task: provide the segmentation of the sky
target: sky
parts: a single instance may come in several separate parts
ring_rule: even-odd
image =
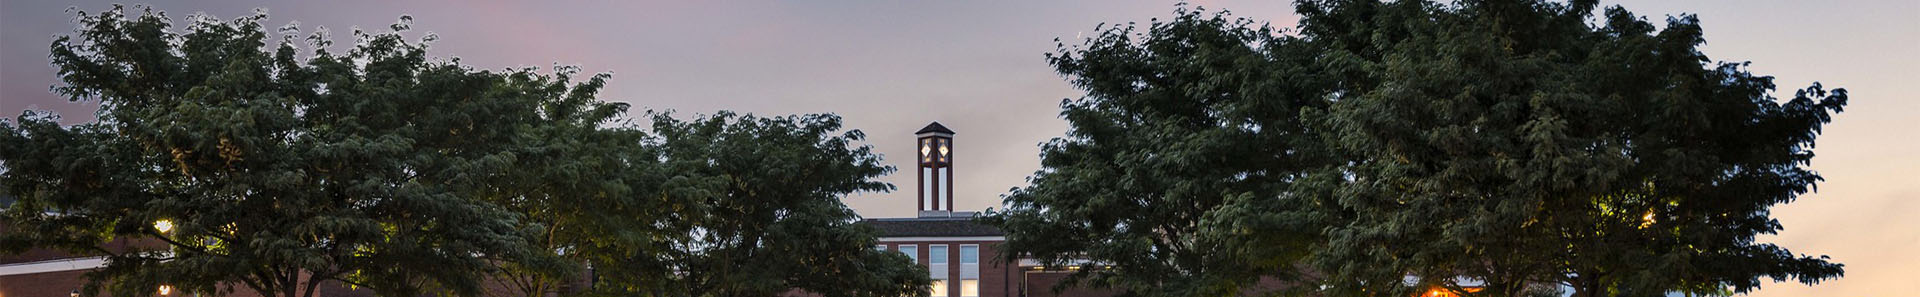
[[[1171,16],[1172,3],[1160,1],[603,1],[473,1],[409,0],[269,1],[145,1],[180,22],[197,11],[227,20],[266,8],[273,27],[297,20],[306,30],[327,26],[338,40],[356,28],[383,29],[403,15],[414,16],[414,34],[437,33],[432,54],[488,69],[566,64],[615,75],[601,98],[633,104],[635,110],[675,110],[684,116],[729,110],[765,115],[836,113],[848,127],[863,130],[876,150],[902,171],[882,179],[902,187],[897,192],[853,195],[845,202],[867,218],[913,216],[912,132],[935,120],[956,131],[956,209],[979,210],[999,205],[1001,196],[1038,169],[1038,144],[1066,133],[1057,104],[1081,94],[1050,69],[1042,55],[1054,50],[1055,38],[1071,43],[1092,34],[1097,23],[1141,22]],[[1749,296],[1910,296],[1920,289],[1920,188],[1920,62],[1920,1],[1643,0],[1609,1],[1656,21],[1680,13],[1698,13],[1705,29],[1705,53],[1719,61],[1752,61],[1751,71],[1776,76],[1782,98],[1815,81],[1851,91],[1851,102],[1819,138],[1812,167],[1826,178],[1816,192],[1772,210],[1786,230],[1763,238],[1799,253],[1830,256],[1846,265],[1847,277],[1812,286],[1790,283],[1772,284]],[[69,102],[47,91],[57,81],[46,55],[52,38],[74,30],[69,5],[89,12],[107,9],[112,2],[0,0],[0,114],[10,118],[25,109],[56,111],[68,123],[90,122],[95,105]],[[1198,5],[1288,28],[1298,23],[1288,1],[1192,1]]]

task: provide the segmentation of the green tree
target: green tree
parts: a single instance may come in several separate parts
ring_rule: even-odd
[[[1461,278],[1480,283],[1486,290],[1476,295],[1517,296],[1541,284],[1565,284],[1578,296],[1658,296],[1673,292],[1708,294],[1751,291],[1765,278],[1813,283],[1842,275],[1841,265],[1755,241],[1755,236],[1781,230],[1767,210],[1805,193],[1821,177],[1806,169],[1815,136],[1848,99],[1844,89],[1828,91],[1816,83],[1784,101],[1772,97],[1773,78],[1750,74],[1741,63],[1714,63],[1696,48],[1704,41],[1698,19],[1691,15],[1670,18],[1661,29],[1617,6],[1595,19],[1596,2],[1490,1],[1428,2],[1304,1],[1302,33],[1321,45],[1333,76],[1343,77],[1326,130],[1353,159],[1340,169],[1355,176],[1340,187],[1341,224],[1329,226],[1329,241],[1317,260],[1344,291],[1405,293],[1399,283],[1410,274],[1424,284],[1459,290]]]
[[[55,40],[52,55],[65,84],[55,90],[73,99],[101,102],[100,121],[62,128],[53,115],[28,112],[14,123],[0,122],[0,192],[21,198],[4,214],[8,229],[0,243],[10,250],[38,247],[109,255],[109,266],[90,275],[89,293],[145,297],[164,284],[189,292],[228,293],[233,283],[266,296],[311,296],[323,282],[334,281],[370,288],[383,295],[479,294],[482,283],[496,280],[515,290],[492,293],[543,297],[582,280],[582,268],[593,266],[601,293],[679,296],[765,296],[797,288],[830,296],[899,296],[920,293],[928,274],[901,255],[870,250],[875,233],[852,223],[859,218],[837,199],[851,192],[892,190],[872,178],[888,173],[856,130],[841,133],[839,117],[826,115],[762,118],[726,113],[689,122],[654,114],[656,136],[620,121],[628,106],[596,99],[609,75],[574,82],[578,67],[557,67],[551,76],[532,68],[485,71],[425,56],[431,35],[416,43],[403,39],[410,17],[385,33],[354,32],[355,46],[343,56],[329,51],[330,40],[319,32],[304,39],[313,50],[302,55],[296,48],[297,26],[282,27],[277,42],[263,29],[264,13],[225,22],[197,14],[185,32],[174,32],[166,14],[145,9],[132,16],[119,6],[99,14],[80,13],[81,32]],[[164,241],[164,250],[104,250],[100,243],[127,239]]]
[[[680,236],[663,238],[664,252],[605,254],[593,261],[596,268],[606,272],[604,293],[680,296],[770,296],[797,289],[829,296],[903,296],[924,294],[928,273],[903,255],[871,249],[876,242],[875,230],[855,224],[859,217],[839,200],[847,194],[865,191],[890,191],[894,187],[873,179],[891,171],[867,145],[855,145],[865,137],[859,130],[842,131],[839,117],[831,115],[788,116],[767,118],[725,112],[684,122],[661,112],[651,116],[664,178],[658,198],[686,202],[687,208],[668,224],[679,224]]]
[[[628,105],[598,101],[595,97],[610,75],[600,73],[577,85],[569,81],[579,68],[566,66],[556,68],[557,76],[547,77],[524,71],[508,76],[508,84],[529,86],[528,92],[514,95],[535,98],[564,98],[539,110],[546,123],[526,127],[512,147],[513,170],[477,177],[485,186],[474,196],[518,214],[527,231],[524,242],[534,250],[552,253],[541,259],[565,261],[492,261],[498,268],[497,280],[511,290],[486,292],[498,296],[542,296],[576,293],[587,288],[576,286],[589,276],[581,273],[593,256],[610,250],[658,252],[660,238],[686,233],[683,229],[657,227],[685,224],[657,224],[676,217],[676,210],[686,209],[686,201],[667,199],[652,194],[665,184],[660,178],[657,149],[649,143],[647,133],[620,120]]]
[[[1007,208],[987,219],[1008,231],[1007,250],[1058,265],[1077,258],[1094,261],[1073,278],[1087,284],[1125,289],[1139,295],[1217,295],[1252,292],[1254,281],[1273,280],[1330,295],[1404,296],[1438,286],[1466,295],[1519,296],[1566,284],[1579,296],[1648,296],[1676,292],[1715,294],[1751,291],[1765,278],[1812,283],[1841,276],[1841,265],[1755,241],[1755,236],[1781,229],[1766,210],[1806,192],[1821,178],[1806,168],[1818,129],[1846,104],[1846,91],[1814,85],[1783,101],[1771,96],[1773,80],[1746,72],[1743,63],[1714,63],[1698,50],[1701,29],[1693,15],[1674,17],[1661,29],[1615,6],[1595,19],[1596,2],[1488,1],[1441,4],[1424,1],[1300,1],[1301,27],[1284,33],[1183,9],[1141,34],[1129,26],[1106,29],[1081,47],[1062,47],[1051,63],[1087,96],[1062,103],[1070,133],[1043,146],[1042,171],[1006,197]]]
[[[1181,7],[1173,20],[1153,22],[1145,32],[1137,32],[1133,23],[1101,29],[1101,33],[1077,46],[1061,45],[1048,61],[1086,96],[1061,103],[1071,129],[1066,137],[1054,139],[1042,147],[1042,169],[1031,178],[1031,184],[1005,195],[1005,209],[991,213],[984,221],[1007,231],[1006,250],[1058,267],[1080,259],[1092,261],[1068,278],[1073,282],[1149,296],[1214,296],[1262,292],[1254,286],[1264,279],[1294,280],[1300,276],[1294,267],[1319,237],[1320,220],[1305,185],[1324,182],[1320,172],[1338,162],[1303,116],[1323,112],[1330,103],[1323,97],[1334,81],[1317,70],[1315,53],[1301,46],[1304,40],[1252,25],[1252,21]]]
[[[577,96],[557,96],[554,89],[569,89],[565,75],[555,79],[526,69],[503,72],[476,71],[453,60],[428,59],[426,42],[411,42],[399,35],[410,25],[408,16],[385,33],[353,32],[355,44],[346,54],[331,53],[329,38],[317,33],[306,38],[310,53],[297,50],[297,26],[282,27],[275,39],[263,28],[264,12],[226,22],[195,14],[184,31],[176,31],[164,12],[117,7],[97,14],[78,13],[79,32],[53,41],[51,56],[63,83],[53,89],[75,101],[97,101],[102,105],[98,121],[62,128],[52,115],[29,112],[10,123],[0,122],[0,191],[20,198],[4,213],[8,229],[0,239],[12,251],[33,246],[107,255],[108,266],[90,273],[89,296],[104,290],[114,296],[150,296],[163,284],[185,292],[220,294],[243,288],[267,296],[312,296],[323,282],[337,281],[372,289],[382,295],[412,295],[438,291],[474,296],[494,263],[552,263],[553,258],[525,244],[529,228],[507,209],[482,199],[498,190],[485,182],[522,168],[515,154],[530,150],[528,136],[555,122],[556,113],[609,108]],[[163,250],[121,251],[101,249],[99,244],[118,239],[164,241]],[[576,94],[598,88],[596,81],[576,87]]]

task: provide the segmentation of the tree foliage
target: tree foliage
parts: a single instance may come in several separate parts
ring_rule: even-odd
[[[595,264],[617,266],[655,261],[667,264],[668,271],[655,271],[665,282],[633,279],[631,284],[666,283],[668,292],[681,292],[689,296],[771,296],[798,289],[827,296],[916,296],[929,281],[926,270],[898,253],[873,250],[877,232],[855,223],[860,217],[838,200],[850,192],[889,191],[893,186],[874,179],[895,169],[881,164],[869,145],[855,145],[865,137],[859,130],[841,131],[841,118],[831,115],[763,117],[725,113],[683,121],[662,112],[653,116],[653,129],[661,142],[660,155],[670,175],[670,196],[681,196],[699,207],[685,219],[687,233],[671,241],[666,258],[651,258],[636,262],[614,257]]]
[[[1326,167],[1335,160],[1310,132],[1312,128],[1297,115],[1312,110],[1324,110],[1329,103],[1319,97],[1326,83],[1294,37],[1280,36],[1269,28],[1249,28],[1250,21],[1228,19],[1182,8],[1173,21],[1156,22],[1140,33],[1132,23],[1107,29],[1081,46],[1065,47],[1048,57],[1057,70],[1088,94],[1082,99],[1064,101],[1062,114],[1072,126],[1068,136],[1043,145],[1043,170],[1031,178],[1032,185],[1006,195],[1006,208],[987,220],[1008,231],[1006,248],[1054,265],[1082,258],[1096,262],[1070,277],[1095,286],[1119,288],[1150,296],[1224,296],[1252,286],[1263,276],[1286,277],[1290,270],[1279,269],[1296,263],[1317,235],[1315,213],[1303,211],[1306,199],[1274,199],[1297,192],[1300,184],[1313,182],[1302,173]]]
[[[1815,135],[1847,101],[1845,89],[1828,91],[1816,83],[1784,101],[1772,97],[1773,78],[1749,73],[1742,63],[1714,63],[1696,48],[1705,40],[1695,15],[1672,17],[1660,29],[1620,7],[1609,8],[1592,23],[1596,2],[1464,1],[1457,4],[1338,2],[1302,4],[1303,33],[1323,41],[1335,64],[1356,65],[1340,75],[1351,77],[1328,121],[1342,148],[1358,158],[1344,169],[1359,177],[1343,186],[1342,209],[1352,212],[1347,224],[1334,226],[1324,262],[1346,266],[1335,274],[1380,285],[1410,274],[1437,285],[1456,288],[1455,275],[1484,282],[1492,295],[1516,296],[1533,283],[1568,283],[1578,296],[1653,296],[1675,291],[1708,294],[1751,291],[1763,277],[1812,283],[1840,276],[1842,267],[1821,257],[1797,256],[1775,245],[1755,242],[1755,236],[1782,229],[1767,210],[1807,192],[1820,177],[1806,168]]]
[[[1487,1],[1442,4],[1423,1],[1301,1],[1299,31],[1281,33],[1194,10],[1136,33],[1131,26],[1107,29],[1081,46],[1061,48],[1052,64],[1087,96],[1062,105],[1073,130],[1043,147],[1043,170],[1006,197],[1007,208],[989,221],[1007,229],[1009,250],[1047,260],[1086,259],[1104,266],[1080,271],[1080,279],[1145,295],[1215,295],[1252,289],[1254,280],[1288,281],[1291,288],[1337,295],[1405,295],[1436,286],[1467,295],[1518,296],[1559,283],[1580,296],[1649,296],[1677,292],[1717,294],[1752,291],[1765,278],[1812,283],[1841,276],[1841,265],[1754,240],[1782,229],[1767,211],[1808,191],[1821,177],[1807,169],[1814,138],[1847,101],[1847,91],[1814,85],[1783,101],[1772,96],[1773,78],[1749,73],[1742,63],[1714,63],[1696,48],[1704,41],[1697,17],[1683,14],[1658,27],[1616,6],[1595,17],[1597,2]]]
[[[117,7],[100,13],[78,13],[79,32],[54,40],[51,57],[64,83],[53,90],[76,101],[101,102],[96,122],[62,127],[54,115],[29,111],[12,122],[0,121],[0,194],[19,197],[6,211],[0,245],[11,251],[43,247],[109,257],[107,267],[89,273],[88,295],[151,296],[160,284],[195,293],[224,294],[240,288],[268,296],[313,296],[319,287],[343,283],[371,289],[378,295],[479,294],[486,283],[503,282],[517,295],[546,296],[582,279],[592,267],[596,293],[683,296],[769,295],[796,288],[833,296],[894,296],[915,294],[926,281],[926,272],[900,256],[871,250],[874,233],[851,224],[858,218],[837,199],[850,192],[891,190],[872,178],[891,171],[863,144],[858,130],[842,132],[838,117],[827,115],[761,118],[728,113],[686,122],[655,114],[655,134],[621,120],[628,106],[597,99],[609,76],[602,74],[575,81],[579,68],[482,70],[426,55],[433,36],[408,40],[409,16],[384,33],[354,31],[351,49],[335,54],[324,29],[303,38],[294,24],[268,34],[263,12],[225,22],[196,14],[184,30],[175,30],[165,12]],[[101,248],[114,240],[159,240],[162,249],[125,251]]]
[[[58,38],[51,47],[53,61],[64,83],[53,90],[74,100],[100,101],[99,121],[61,128],[51,115],[28,113],[4,128],[5,192],[21,197],[7,212],[10,244],[88,251],[113,238],[150,238],[165,241],[165,251],[111,253],[107,267],[89,274],[106,286],[87,286],[90,294],[103,287],[114,295],[145,296],[164,283],[192,293],[232,290],[215,285],[223,281],[272,296],[310,296],[323,281],[341,281],[371,288],[382,294],[408,295],[436,289],[472,295],[491,261],[537,261],[542,256],[521,245],[522,226],[508,210],[475,198],[486,186],[483,178],[510,171],[528,128],[548,123],[545,107],[583,108],[577,102],[543,95],[543,88],[568,87],[527,70],[497,73],[426,58],[426,44],[403,39],[407,18],[385,33],[354,32],[355,46],[345,54],[328,51],[327,38],[316,33],[305,40],[314,49],[302,56],[292,25],[274,39],[263,29],[264,12],[226,22],[194,15],[185,31],[174,31],[167,15],[148,8],[130,13],[119,7],[96,14],[79,13],[80,32]],[[170,233],[156,229],[155,221],[171,222]]]

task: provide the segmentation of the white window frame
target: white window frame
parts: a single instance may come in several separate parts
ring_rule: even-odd
[[[918,247],[920,245],[914,244],[902,244],[897,247],[896,250],[907,255],[915,264],[919,264]]]
[[[971,264],[975,265],[979,264],[980,250],[980,244],[962,244],[959,248],[960,252],[958,256],[960,263],[964,265]],[[965,256],[969,249],[973,250],[974,258],[972,262],[968,262]]]
[[[959,254],[955,256],[959,259],[958,279],[974,279],[976,280],[980,278],[980,268],[979,261],[981,256],[980,245],[976,244],[961,244],[959,247]],[[973,262],[967,262],[965,258],[965,252],[970,249],[974,252],[974,256]]]

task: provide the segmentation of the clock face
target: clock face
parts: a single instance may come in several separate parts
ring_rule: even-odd
[[[932,147],[932,139],[923,139],[920,148],[920,153],[922,157],[922,163],[928,163],[932,162],[932,157],[931,153]]]

